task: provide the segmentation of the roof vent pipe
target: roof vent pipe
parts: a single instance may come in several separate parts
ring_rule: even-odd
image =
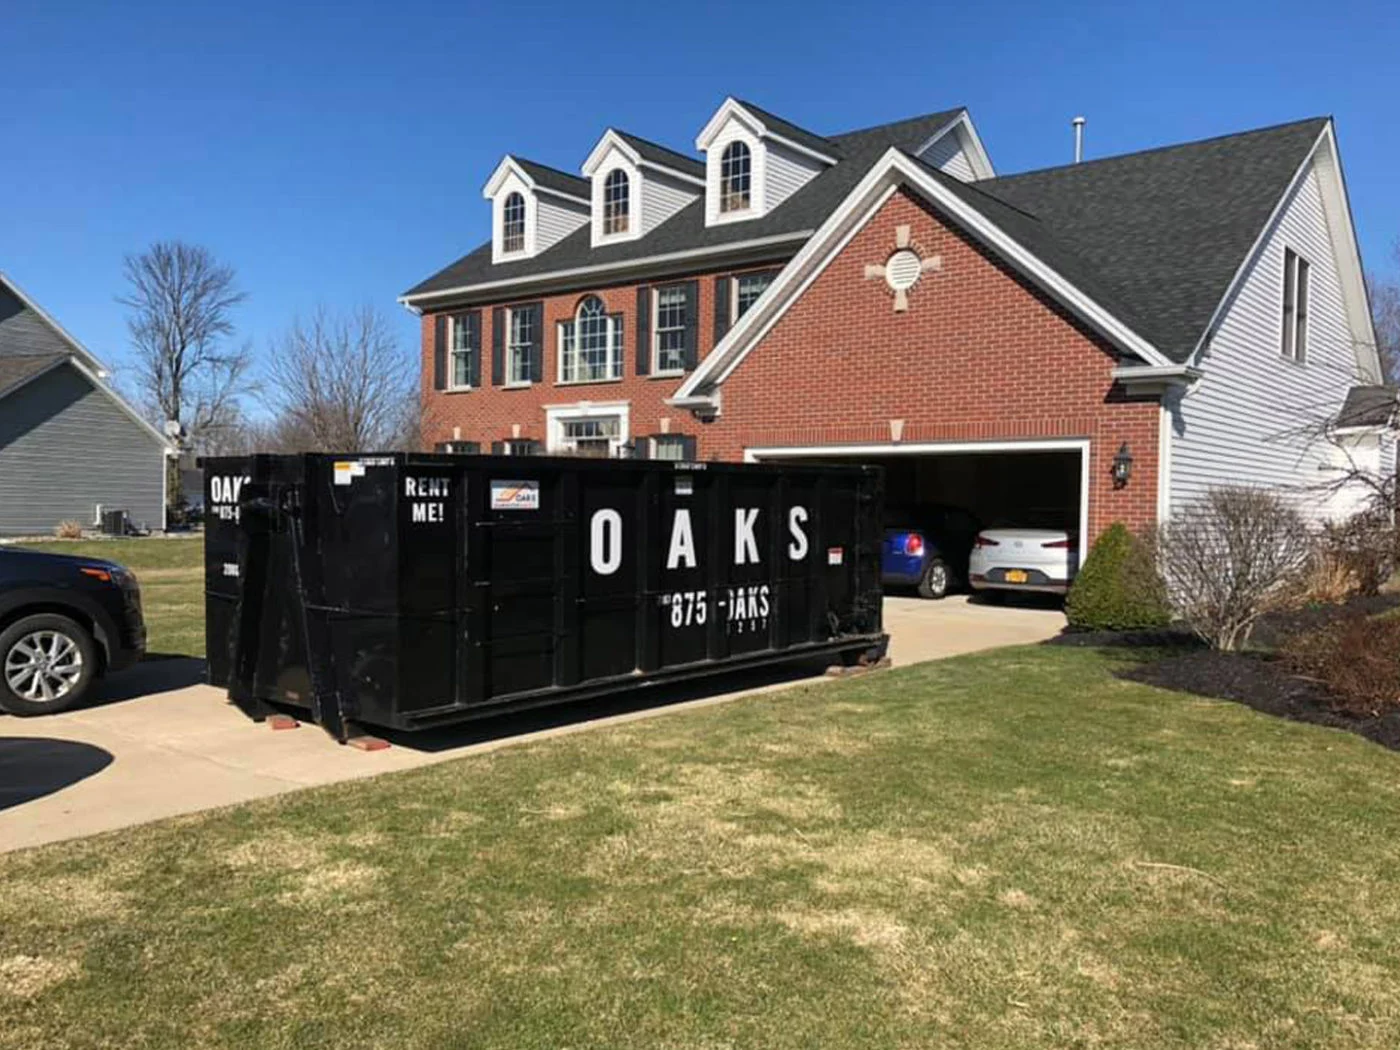
[[[1079,164],[1083,158],[1083,132],[1086,119],[1082,116],[1076,116],[1072,121],[1074,132],[1074,163]]]

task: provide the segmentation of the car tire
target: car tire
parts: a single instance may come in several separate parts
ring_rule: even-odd
[[[89,630],[67,616],[45,613],[23,617],[0,633],[0,709],[20,717],[57,713],[78,704],[88,696],[97,677],[99,658],[98,648]]]
[[[946,596],[951,586],[951,573],[946,563],[940,559],[934,557],[926,565],[917,587],[919,596],[926,599],[940,599]]]

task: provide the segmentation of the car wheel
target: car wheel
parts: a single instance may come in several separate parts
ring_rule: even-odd
[[[65,710],[83,700],[90,691],[98,669],[97,647],[89,631],[69,617],[55,614],[37,614],[20,619],[0,633],[0,709],[19,716],[47,714]]]
[[[927,599],[941,599],[947,595],[951,582],[951,576],[947,564],[940,559],[934,558],[929,561],[925,568],[917,588],[920,596]]]

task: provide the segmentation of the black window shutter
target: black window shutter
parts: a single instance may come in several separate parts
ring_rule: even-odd
[[[493,441],[491,444],[491,453],[494,455],[500,455],[504,453],[505,446],[503,441]]]
[[[651,311],[651,297],[652,291],[648,286],[638,287],[637,294],[636,348],[636,372],[639,376],[648,374],[650,369],[651,343],[650,331]]]
[[[530,367],[530,382],[543,382],[543,346],[544,338],[543,315],[543,302],[535,302],[523,308],[531,312],[533,319],[530,329],[532,333],[532,340],[529,353]]]
[[[698,282],[693,280],[685,283],[684,369],[688,371],[695,369],[698,358]]]
[[[640,436],[635,438],[632,444],[632,459],[651,459],[651,453],[652,439],[644,436]]]
[[[504,372],[504,349],[506,309],[498,306],[492,309],[492,342],[491,375],[492,385],[498,387],[503,385],[505,381]]]
[[[480,380],[481,336],[481,311],[477,310],[466,315],[470,348],[468,385],[473,388],[479,388],[481,384]]]
[[[434,345],[433,350],[434,372],[434,389],[439,391],[447,388],[447,317],[440,314],[435,318],[434,327]]]
[[[714,334],[713,343],[717,345],[728,331],[730,319],[730,290],[731,280],[726,274],[715,279],[714,310]]]
[[[692,435],[683,435],[681,438],[682,450],[682,460],[692,462],[697,460],[697,439]]]

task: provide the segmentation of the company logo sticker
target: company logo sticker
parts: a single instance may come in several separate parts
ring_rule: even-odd
[[[539,481],[507,481],[493,480],[490,485],[490,507],[494,510],[538,510],[540,506]]]

